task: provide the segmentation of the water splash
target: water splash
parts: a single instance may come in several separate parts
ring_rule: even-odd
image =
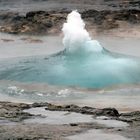
[[[62,30],[64,34],[63,43],[66,48],[69,52],[82,51],[80,50],[89,51],[102,51],[102,48],[98,41],[94,40],[92,40],[90,36],[89,35],[89,34],[85,28],[85,24],[81,17],[81,16],[77,11],[73,11],[68,15],[67,20],[67,21],[68,22],[64,23],[63,28]]]

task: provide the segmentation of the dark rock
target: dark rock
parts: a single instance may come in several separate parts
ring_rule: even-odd
[[[63,106],[59,105],[55,105],[49,104],[46,109],[46,110],[57,111],[64,111],[75,112],[85,114],[87,114],[99,116],[107,116],[118,117],[119,115],[118,111],[114,108],[110,108],[98,109],[90,107],[84,106],[86,107],[81,107],[74,105],[65,105]]]
[[[29,109],[31,106],[27,104],[19,103],[4,102],[0,102],[0,117],[5,118],[12,121],[21,121],[28,118],[32,117],[33,115],[30,114],[22,111],[25,109]]]
[[[10,109],[15,110],[21,110],[28,109],[32,106],[30,104],[18,103],[4,102],[0,102],[0,109],[4,108],[8,110],[12,110]]]
[[[134,111],[136,112],[122,113],[121,112],[119,119],[123,121],[129,122],[140,121],[140,111]]]
[[[140,116],[140,111],[136,111],[127,113],[122,113],[119,115],[126,117],[131,117],[129,116],[133,117]]]
[[[30,114],[22,111],[17,111],[2,109],[0,109],[0,117],[13,121],[21,121],[25,119],[27,119],[33,116],[33,115]]]
[[[32,18],[37,15],[42,15],[49,16],[49,13],[45,11],[30,11],[32,12],[28,12],[26,15],[26,18]]]
[[[100,115],[105,116],[111,116],[118,117],[119,116],[119,112],[114,108],[106,108],[102,109],[98,109],[96,112],[96,115],[102,116]]]
[[[12,19],[18,16],[18,13],[8,12],[1,12],[0,15],[0,20],[5,20],[6,21],[10,19]]]
[[[9,39],[2,38],[4,39],[0,39],[4,42],[13,42],[15,40]]]
[[[11,13],[1,13],[0,16],[0,31],[3,32],[13,33],[36,34],[43,34],[56,33],[60,33],[61,31],[62,26],[66,19],[66,17],[69,11],[66,8],[65,10],[53,11],[33,11],[26,13],[26,15],[25,16],[10,12]],[[97,29],[101,29],[98,31],[111,30],[109,29],[119,28],[119,25],[117,21],[123,21],[127,22],[131,24],[139,24],[140,22],[140,10],[132,9],[128,9],[123,9],[117,10],[111,11],[113,10],[104,10],[98,11],[93,9],[89,10],[86,10],[81,12],[82,16],[82,18],[93,26],[94,25],[96,25]]]
[[[115,21],[117,20],[121,20],[126,21],[132,23],[140,23],[140,12],[139,10],[135,10],[131,9],[133,10],[125,10],[111,11],[107,10],[109,11],[105,10],[101,11],[92,10],[88,10],[82,13],[82,17],[85,18],[91,18],[95,19],[93,21],[98,24],[102,24],[104,21],[109,20]]]
[[[32,107],[45,107],[50,105],[50,104],[46,102],[43,102],[39,103],[34,103],[33,102]]]
[[[70,126],[78,126],[78,124],[74,123],[70,123]]]
[[[25,17],[17,15],[18,16],[16,16],[12,18],[12,22],[22,22],[23,21],[24,23]]]

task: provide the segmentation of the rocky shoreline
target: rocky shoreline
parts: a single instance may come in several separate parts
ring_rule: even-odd
[[[0,32],[10,33],[14,34],[47,35],[54,35],[61,34],[61,32],[62,26],[66,19],[67,15],[67,14],[71,12],[71,9],[77,9],[81,13],[82,17],[86,23],[86,27],[90,34],[96,36],[97,33],[97,35],[101,35],[105,34],[106,35],[123,36],[123,37],[127,36],[128,32],[132,34],[131,36],[135,37],[139,35],[140,33],[139,26],[140,28],[140,2],[136,0],[132,2],[131,0],[123,1],[115,1],[117,0],[105,1],[101,0],[100,2],[87,0],[86,3],[84,0],[80,1],[80,4],[78,1],[72,2],[70,1],[68,2],[64,0],[57,3],[52,1],[53,2],[47,1],[36,1],[32,2],[32,0],[28,0],[27,4],[31,4],[30,9],[32,10],[26,10],[24,3],[19,3],[24,6],[23,10],[26,12],[21,11],[23,12],[18,11],[18,2],[14,1],[10,4],[14,4],[17,10],[14,11],[10,10],[4,11],[0,6]],[[9,2],[5,2],[5,4],[2,0],[1,5],[7,5],[10,9],[10,5]],[[39,10],[36,8],[31,8],[35,6],[36,5],[41,9],[43,10]],[[40,8],[44,5],[48,6],[46,9]],[[49,5],[52,6],[52,4],[54,4],[53,9],[49,8]],[[63,1],[63,5],[67,8],[63,8],[62,4],[60,7],[60,5]],[[59,5],[59,8],[56,6]],[[34,6],[32,5],[34,2]],[[78,6],[75,5],[80,5]]]
[[[25,16],[18,13],[14,13],[10,12],[6,13],[1,13],[0,16],[0,31],[3,32],[15,34],[30,34],[43,35],[47,35],[51,34],[53,35],[60,34],[62,26],[66,19],[67,14],[71,11],[68,10],[63,10],[59,11],[37,11],[27,12]],[[110,31],[114,29],[117,29],[122,28],[123,23],[124,24],[126,25],[139,27],[140,19],[140,11],[138,10],[133,9],[125,10],[127,9],[121,10],[112,11],[110,10],[105,10],[99,11],[91,9],[92,10],[86,10],[82,12],[81,13],[82,17],[85,21],[86,22],[87,30],[92,30],[92,32],[97,32],[94,34],[100,34],[106,31]]]
[[[59,140],[63,140],[65,136],[73,135],[92,129],[110,130],[114,132],[130,138],[135,138],[133,139],[138,140],[140,136],[139,132],[140,130],[140,111],[138,111],[127,113],[120,113],[114,108],[109,108],[99,109],[86,106],[85,107],[81,107],[74,105],[56,105],[48,103],[36,103],[30,104],[20,103],[4,102],[0,102],[0,135],[2,139],[12,139],[16,140],[20,139],[24,140],[27,139],[31,140],[46,139],[56,140],[55,139]],[[106,126],[97,124],[95,123],[73,123],[61,125],[56,125],[33,123],[31,125],[28,123],[24,123],[24,120],[30,119],[36,117],[44,117],[41,115],[37,115],[31,114],[23,110],[25,110],[35,108],[41,108],[39,107],[43,107],[47,110],[54,111],[61,111],[76,112],[81,113],[87,115],[92,115],[94,119],[94,117],[105,116],[112,120],[118,120],[123,122],[127,122],[129,125],[129,127],[122,129],[124,128],[118,128],[118,129],[111,127],[113,128],[107,128]]]

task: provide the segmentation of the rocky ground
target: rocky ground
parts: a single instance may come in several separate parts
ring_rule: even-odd
[[[26,3],[20,1],[20,4],[16,0],[9,2],[1,1],[0,11],[0,31],[3,32],[17,34],[43,34],[60,34],[62,26],[66,19],[67,14],[73,9],[78,9],[86,23],[86,27],[94,36],[100,34],[112,35],[117,36],[138,36],[140,33],[139,29],[140,23],[140,1],[130,1],[132,0],[122,1],[112,0],[106,1],[108,0],[93,1],[89,0],[85,1],[83,0],[79,1],[75,1],[69,0],[71,1],[60,0],[56,2],[52,1],[32,1],[30,0]],[[9,7],[7,11],[3,9],[2,5]],[[14,5],[15,5],[15,9],[13,10],[11,5]],[[27,10],[27,6],[31,10]],[[18,3],[20,8],[17,7]],[[11,6],[11,10],[9,10],[10,6]],[[38,8],[35,7],[38,6]]]
[[[36,103],[30,104],[18,103],[4,102],[0,102],[0,133],[1,139],[6,139],[23,140],[27,139],[32,140],[44,139],[57,140],[61,140],[65,139],[64,137],[82,132],[84,132],[90,129],[99,129],[103,130],[112,131],[113,133],[117,133],[129,138],[134,138],[135,140],[139,140],[140,136],[140,113],[139,111],[127,113],[120,113],[114,108],[106,108],[102,109],[92,108],[87,106],[83,107],[81,107],[74,105],[55,105],[48,103]],[[35,123],[30,124],[22,122],[25,120],[30,118],[37,117],[37,115],[31,114],[23,110],[27,109],[36,108],[38,107],[45,107],[47,111],[48,110],[54,111],[61,111],[76,112],[89,115],[89,114],[93,116],[93,117],[102,116],[106,116],[113,120],[118,120],[129,123],[129,127],[125,128],[108,128],[103,125],[101,125],[94,123],[75,123],[59,125],[55,125]],[[38,116],[41,117],[41,115]]]

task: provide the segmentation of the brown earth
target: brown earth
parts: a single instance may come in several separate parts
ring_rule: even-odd
[[[82,17],[86,23],[86,27],[89,32],[95,36],[96,35],[101,34],[125,37],[126,36],[131,37],[135,37],[140,35],[140,2],[136,0],[136,1],[127,0],[123,1],[111,0],[103,0],[97,1],[87,0],[75,1],[69,0],[71,1],[60,0],[56,2],[48,0],[49,1],[37,1],[39,0],[34,1],[28,0],[28,4],[31,4],[30,7],[31,12],[25,8],[26,5],[21,0],[20,3],[23,8],[23,12],[19,11],[18,6],[18,2],[15,0],[11,2],[11,4],[15,4],[15,8],[17,5],[17,7],[15,11],[11,10],[7,10],[5,11],[0,7],[1,12],[0,15],[0,31],[3,32],[17,34],[27,34],[46,35],[51,34],[53,35],[60,34],[63,24],[66,20],[67,14],[72,11],[70,10],[73,9],[78,9],[82,16]],[[2,1],[0,4],[5,4],[8,8],[10,2],[5,3],[7,2]],[[34,5],[38,5],[38,7],[42,10],[39,10],[35,7],[32,6]],[[44,10],[42,6],[45,5],[46,3],[46,7]],[[53,5],[53,9],[49,8]],[[79,7],[76,5],[80,5]],[[62,7],[65,6],[65,8]]]

